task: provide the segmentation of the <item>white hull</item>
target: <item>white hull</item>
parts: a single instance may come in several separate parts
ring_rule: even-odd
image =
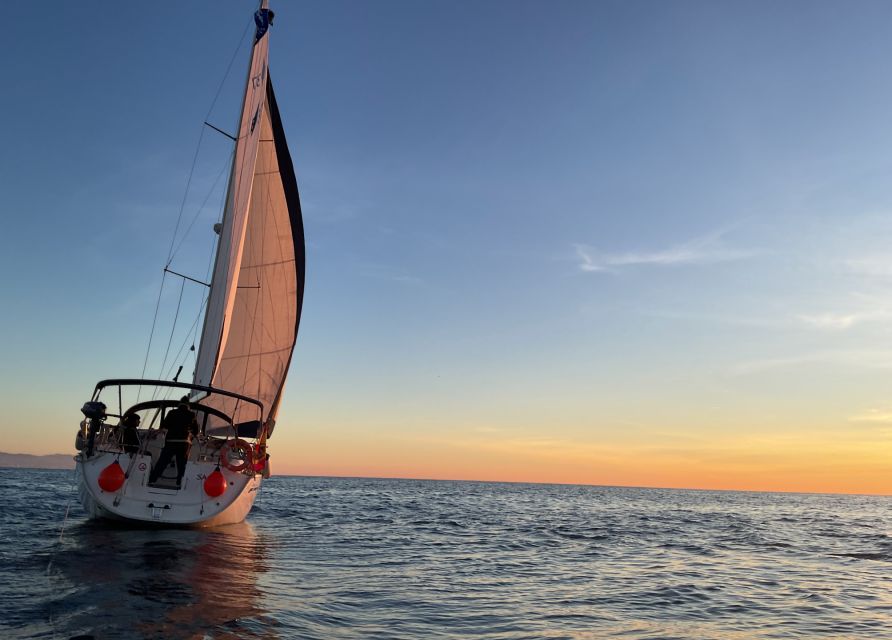
[[[208,527],[242,522],[252,507],[261,486],[262,476],[233,472],[221,467],[228,486],[222,496],[214,499],[204,492],[204,479],[216,469],[216,464],[209,462],[188,461],[181,489],[148,486],[147,482],[152,462],[150,456],[135,456],[133,460],[128,454],[99,453],[86,460],[82,455],[76,458],[79,498],[89,517],[155,525]],[[103,491],[98,484],[99,473],[117,458],[122,468],[130,474],[121,488],[114,492]]]

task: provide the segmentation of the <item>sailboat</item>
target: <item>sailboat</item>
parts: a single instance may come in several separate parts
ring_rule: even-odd
[[[270,475],[269,447],[299,327],[304,288],[305,256],[303,224],[297,184],[268,68],[269,35],[273,14],[264,0],[253,17],[256,26],[222,220],[215,228],[219,236],[192,383],[174,380],[109,379],[98,382],[91,397],[81,408],[84,417],[76,437],[76,465],[80,501],[90,517],[174,526],[212,526],[241,522],[251,509],[264,478]],[[151,398],[139,400],[144,389]]]

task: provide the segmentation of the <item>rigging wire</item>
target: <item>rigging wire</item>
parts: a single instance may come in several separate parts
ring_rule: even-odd
[[[145,380],[145,373],[150,353],[159,310],[163,291],[167,273],[166,269],[163,273],[161,285],[159,291],[151,329],[147,348],[141,375],[140,378]],[[139,402],[141,391],[141,385],[138,389],[136,402]]]
[[[202,296],[200,308],[192,324],[186,333],[185,337],[174,358],[169,369],[162,379],[168,379],[173,371],[175,367],[184,365],[189,352],[181,361],[179,359],[191,337],[194,345],[194,334],[198,324],[206,297],[207,296]]]
[[[188,177],[186,187],[179,211],[177,220],[172,238],[166,262],[164,267],[169,267],[171,263],[174,245],[179,229],[185,205],[189,192],[193,176],[204,135],[204,126],[202,126],[199,138]]]
[[[186,202],[191,185],[204,134],[204,126],[203,123],[187,181],[185,191],[178,214],[177,221],[172,236],[165,267],[169,267],[175,254],[179,249],[182,242],[174,249]],[[245,42],[247,36],[253,23],[248,21],[237,46],[228,64],[222,79],[218,86],[210,107],[204,120],[209,118],[221,94],[223,87],[230,75],[234,63]],[[142,371],[140,378],[144,379],[150,354],[162,296],[167,273],[165,269],[162,280],[160,287]],[[141,386],[137,392],[137,403],[140,399]],[[188,229],[184,237],[188,234]],[[209,194],[205,201],[209,198]],[[157,388],[153,394],[157,392]]]
[[[195,319],[190,329],[186,332],[186,336],[169,370],[165,379],[169,377],[175,366],[180,365],[184,367],[191,353],[197,366],[197,355],[195,343],[198,337],[199,320],[201,319],[210,290],[205,290],[199,304]],[[219,237],[215,234],[212,238],[207,267],[206,269],[205,280],[209,280],[214,262],[214,250]],[[192,344],[190,348],[180,361],[179,359],[189,339],[191,333]],[[165,399],[171,399],[174,389],[168,389],[164,396]],[[220,208],[221,213],[225,198],[225,194],[221,197]],[[194,368],[192,374],[194,378]]]
[[[250,29],[254,24],[253,19],[247,23],[239,41],[239,44],[233,54],[228,64],[224,77],[219,86],[207,114],[206,119],[210,116],[222,90],[223,85],[228,77],[239,52],[244,44],[247,35]]]
[[[169,266],[178,253],[185,241],[188,237],[198,218],[213,194],[222,177],[231,166],[233,150],[230,154],[227,161],[222,167],[215,180],[200,206],[198,208],[189,225],[178,243],[169,256],[167,266]]]
[[[222,167],[210,189],[201,204],[198,208],[190,223],[169,259],[168,267],[179,251],[204,208],[213,195],[222,176],[224,175],[229,164],[231,164],[232,152],[229,157],[229,161]],[[198,310],[198,314],[192,326],[187,332],[184,343],[177,352],[170,370],[166,376],[162,374],[161,379],[167,379],[170,373],[176,365],[186,341],[188,341],[190,333],[196,328],[207,297],[207,293],[202,295]],[[213,259],[214,249],[217,241],[215,233],[211,246],[209,264],[211,264]],[[176,322],[174,322],[168,344],[168,350],[174,334]],[[165,359],[162,365],[162,371],[167,358],[167,354],[165,354]],[[174,273],[174,275],[179,275],[184,278],[187,277]],[[166,395],[171,395],[169,389]],[[208,267],[208,274],[211,268]],[[185,364],[185,358],[182,363]]]
[[[176,327],[184,291],[186,280],[182,279],[180,291],[170,335],[162,362],[159,377],[163,376],[164,370],[167,360],[172,342]],[[157,386],[156,391],[153,395],[153,400],[157,392]]]
[[[169,267],[174,254],[174,247],[191,185],[205,131],[204,123],[202,123],[201,130],[187,181],[186,187],[179,211],[166,262],[166,266]],[[222,91],[224,85],[229,76],[235,60],[245,41],[245,37],[250,29],[251,22],[246,27],[232,56],[222,79],[218,87],[209,109],[204,119],[206,121],[208,120]]]
[[[212,272],[214,268],[215,262],[216,249],[219,244],[220,237],[217,233],[212,236],[211,246],[205,276],[205,280],[213,284],[212,277]],[[198,326],[196,325],[194,332],[191,351],[195,360],[192,374],[193,380],[197,369],[198,359],[199,354],[195,349],[195,342],[198,337]],[[224,192],[221,196],[219,208],[220,214],[217,222],[221,224],[225,213],[225,206],[227,194]],[[202,300],[198,310],[199,318],[205,307],[205,300]],[[210,294],[210,288],[205,293],[206,299],[209,300]],[[211,383],[210,379],[207,384]],[[199,350],[201,346],[199,343]],[[183,363],[185,365],[185,358]]]

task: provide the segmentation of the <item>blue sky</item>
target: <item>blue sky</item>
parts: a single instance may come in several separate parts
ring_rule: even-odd
[[[281,418],[293,422],[294,469],[324,472],[326,457],[388,437],[389,447],[410,458],[417,443],[469,439],[484,448],[509,443],[559,442],[567,451],[616,442],[634,448],[686,439],[708,449],[720,436],[731,450],[755,434],[778,434],[872,443],[890,411],[892,240],[892,84],[889,4],[878,2],[398,2],[278,2],[271,42],[271,70],[300,184],[308,243],[308,276],[303,323]],[[9,450],[67,451],[78,408],[98,378],[140,374],[160,278],[203,121],[254,8],[252,2],[52,3],[2,5],[10,52],[0,63],[7,88],[0,109],[7,126],[0,158],[5,232],[0,243],[7,314],[0,316],[5,363],[0,380],[8,408]],[[212,187],[230,149],[224,137],[206,131],[183,219],[189,221],[206,195],[212,195],[171,268],[204,277],[218,194]],[[232,131],[246,59],[243,45],[209,120]],[[529,455],[530,479],[548,479],[547,464]],[[188,322],[194,318],[200,291],[185,289]],[[168,288],[161,311],[169,323],[178,290]],[[38,441],[13,432],[24,421],[41,428]],[[170,327],[161,322],[162,350]]]

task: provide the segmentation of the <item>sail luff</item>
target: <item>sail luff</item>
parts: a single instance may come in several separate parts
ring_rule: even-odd
[[[230,214],[232,197],[233,179],[235,169],[236,156],[234,152],[227,187],[227,191],[217,244],[210,286],[210,291],[205,307],[205,313],[193,377],[193,383],[202,384],[199,380],[205,380],[205,384],[209,383],[214,371],[204,372],[208,362],[216,362],[219,353],[222,334],[209,331],[209,324],[212,293],[220,287],[218,268],[223,252],[223,232]],[[213,352],[213,357],[209,356]]]
[[[229,186],[206,311],[194,376],[195,384],[210,385],[225,347],[238,278],[238,268],[241,262],[253,174],[259,132],[256,128],[258,111],[264,103],[268,52],[268,34],[265,30],[252,47],[239,121],[238,134],[229,181]]]

